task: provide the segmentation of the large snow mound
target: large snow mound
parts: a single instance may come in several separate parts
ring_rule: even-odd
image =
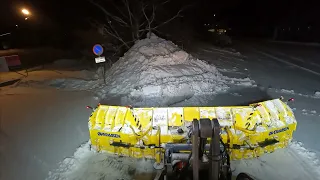
[[[107,88],[106,95],[122,95],[122,99],[125,103],[129,103],[133,105],[170,105],[200,95],[211,95],[228,89],[227,83],[228,79],[221,74],[215,67],[203,61],[196,59],[171,42],[160,38],[152,34],[150,38],[144,39],[136,42],[134,46],[121,58],[111,68],[106,74]]]
[[[152,34],[150,38],[137,41],[133,47],[121,58],[105,73],[101,67],[95,72],[88,73],[85,69],[78,78],[73,76],[68,77],[68,73],[62,71],[55,73],[55,76],[48,78],[38,78],[35,81],[30,79],[26,79],[18,84],[21,86],[48,86],[60,89],[82,90],[93,91],[100,100],[104,103],[116,105],[151,106],[196,106],[215,105],[214,99],[216,94],[224,92],[234,85],[247,86],[253,86],[254,81],[247,77],[238,78],[225,76],[220,73],[216,67],[194,57],[187,53],[171,42],[158,37]],[[54,64],[64,67],[74,63],[73,61],[63,60],[59,60]],[[44,71],[37,71],[32,73],[41,73]],[[83,75],[89,76],[84,79]],[[37,78],[42,76],[38,74]]]

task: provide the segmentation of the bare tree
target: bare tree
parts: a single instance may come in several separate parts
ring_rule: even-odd
[[[157,18],[157,11],[159,7],[161,8],[171,2],[169,0],[162,2],[159,0],[104,0],[98,3],[96,0],[88,0],[105,14],[105,21],[93,21],[94,25],[99,28],[101,33],[110,36],[114,38],[120,42],[120,47],[124,47],[129,49],[131,45],[134,41],[138,40],[146,36],[150,38],[150,34],[155,31],[158,32],[158,28],[164,25],[169,23],[175,19],[181,16],[182,11],[189,6],[186,6],[178,10],[177,12],[167,19]]]

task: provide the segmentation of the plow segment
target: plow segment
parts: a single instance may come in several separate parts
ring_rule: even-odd
[[[137,158],[148,158],[155,159],[157,163],[162,161],[165,152],[165,147],[184,144],[191,144],[190,132],[193,120],[207,119],[214,120],[218,120],[220,127],[220,137],[224,145],[228,147],[230,158],[233,160],[245,159],[258,157],[265,153],[270,153],[279,148],[285,148],[292,138],[293,133],[296,129],[297,122],[291,109],[288,105],[279,99],[275,99],[245,106],[217,107],[176,107],[154,108],[135,108],[119,106],[98,105],[89,118],[89,129],[92,148],[99,152],[107,152],[115,154]]]

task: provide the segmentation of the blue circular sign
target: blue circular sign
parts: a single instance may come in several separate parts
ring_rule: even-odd
[[[93,53],[98,56],[102,55],[103,53],[103,47],[99,44],[97,44],[93,46]]]

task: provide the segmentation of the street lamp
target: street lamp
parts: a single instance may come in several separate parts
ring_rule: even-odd
[[[21,12],[25,15],[30,15],[30,12],[26,9],[22,9]]]

